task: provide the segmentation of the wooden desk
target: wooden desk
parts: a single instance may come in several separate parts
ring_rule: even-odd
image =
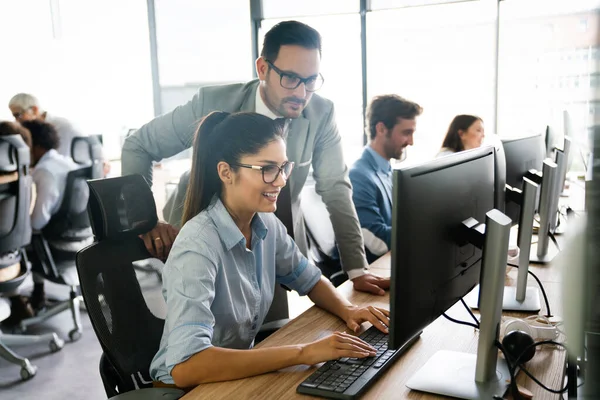
[[[0,184],[5,184],[13,182],[18,180],[18,172],[11,172],[13,173],[4,174],[0,174]]]
[[[408,379],[436,352],[443,349],[465,352],[476,353],[478,338],[477,332],[472,328],[455,324],[441,317],[425,329],[420,339],[401,357],[388,370],[364,395],[363,399],[417,399],[440,398],[440,396],[411,391],[405,385]],[[197,387],[185,396],[183,400],[206,399],[270,399],[311,398],[296,393],[296,387],[316,369],[302,365],[259,376],[229,382],[205,384]],[[346,330],[345,324],[336,317],[316,307],[312,307],[261,343],[257,347],[272,347],[296,343],[307,343],[318,339],[338,330]],[[535,357],[527,365],[529,371],[543,383],[552,388],[562,387],[565,372],[566,352],[549,348],[537,349]],[[351,282],[347,282],[338,288],[354,304],[369,304],[389,308],[389,293],[381,297],[353,291]],[[519,374],[518,383],[534,393],[534,399],[554,399],[559,397],[543,390],[523,374]],[[544,284],[554,313],[560,313],[560,283],[549,281]],[[390,276],[390,254],[382,257],[371,266],[372,272],[386,276]],[[459,302],[447,312],[453,317],[468,320],[468,314]],[[511,271],[506,279],[516,285],[516,271]],[[532,271],[539,272],[552,268],[532,266]],[[527,314],[511,313],[510,315],[523,317]],[[537,285],[529,280],[529,286]],[[364,329],[368,328],[368,324],[363,324]]]

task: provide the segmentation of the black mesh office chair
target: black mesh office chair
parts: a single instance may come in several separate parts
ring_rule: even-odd
[[[81,288],[91,322],[103,350],[103,355],[100,361],[100,373],[108,397],[135,390],[152,387],[152,381],[149,375],[150,364],[159,347],[165,321],[153,315],[147,306],[134,270],[132,263],[150,256],[138,235],[146,233],[157,224],[156,208],[151,190],[141,175],[130,175],[122,177],[88,181],[90,196],[88,209],[96,242],[77,254],[77,269],[81,284]]]
[[[29,274],[29,265],[24,249],[31,241],[31,229],[29,212],[31,197],[31,187],[32,183],[29,171],[30,156],[29,149],[19,135],[0,137],[0,177],[18,173],[18,180],[0,184],[0,269],[8,268],[17,264],[21,267],[18,275],[12,279],[0,283],[0,295],[4,294],[13,295]],[[0,333],[0,356],[10,362],[21,366],[21,378],[25,380],[35,376],[37,368],[27,359],[19,356],[6,346],[40,343],[44,341],[49,343],[51,351],[57,351],[61,349],[64,343],[54,332],[42,335],[11,335]],[[6,298],[0,297],[0,321],[5,320],[10,314],[10,305]]]
[[[28,253],[32,267],[32,271],[41,275],[49,281],[70,287],[70,294],[67,300],[60,301],[38,312],[36,316],[21,321],[19,325],[23,332],[28,327],[46,320],[66,310],[70,310],[74,326],[69,332],[69,338],[72,342],[81,338],[82,330],[79,304],[81,300],[79,293],[79,283],[75,267],[75,258],[78,251],[93,242],[93,237],[86,209],[89,195],[86,180],[90,179],[91,173],[91,167],[84,167],[69,172],[64,197],[58,212],[54,214],[48,224],[39,232],[33,232],[31,242],[31,249]]]
[[[39,312],[36,316],[20,321],[19,328],[24,331],[30,326],[37,324],[67,310],[71,311],[74,326],[69,332],[69,339],[73,341],[77,340],[81,337],[82,329],[79,304],[81,299],[79,292],[79,282],[76,271],[75,260],[76,254],[79,250],[93,242],[93,237],[87,210],[89,191],[86,180],[102,178],[102,149],[98,138],[83,136],[73,138],[71,150],[73,160],[82,167],[68,173],[64,197],[58,212],[54,214],[48,224],[39,232],[34,232],[31,241],[31,250],[29,254],[32,265],[32,271],[40,274],[46,279],[55,283],[66,285],[70,287],[69,299],[57,303]]]

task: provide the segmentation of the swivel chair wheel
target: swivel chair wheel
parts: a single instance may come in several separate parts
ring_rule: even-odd
[[[49,343],[49,347],[52,353],[53,352],[57,352],[62,349],[64,345],[64,341],[56,336],[55,334],[54,336]]]
[[[69,339],[73,342],[74,342],[80,339],[82,335],[82,333],[81,331],[77,329],[74,329],[70,331],[68,335],[69,335]]]
[[[37,371],[37,367],[27,362],[27,364],[21,368],[20,375],[21,375],[21,379],[24,381],[28,380],[35,376]]]

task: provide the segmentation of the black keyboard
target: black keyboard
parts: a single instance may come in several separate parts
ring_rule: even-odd
[[[388,350],[388,335],[372,327],[358,336],[377,350],[376,356],[361,359],[355,358],[343,358],[326,362],[297,387],[298,393],[335,399],[356,399],[373,383],[377,380],[396,359],[419,338],[421,331],[413,337],[400,348],[395,350]]]

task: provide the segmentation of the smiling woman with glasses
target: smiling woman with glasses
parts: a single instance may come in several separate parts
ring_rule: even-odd
[[[164,330],[159,350],[152,362],[150,372],[157,386],[174,385],[183,388],[209,382],[238,379],[268,372],[298,364],[313,364],[342,357],[365,357],[376,354],[372,347],[357,337],[339,331],[315,342],[263,349],[253,349],[254,339],[263,322],[272,302],[276,285],[280,284],[308,296],[319,306],[342,318],[350,329],[356,333],[363,321],[369,321],[386,333],[389,313],[385,310],[373,307],[355,307],[335,291],[334,287],[301,252],[274,214],[281,189],[286,185],[294,164],[287,160],[282,124],[257,113],[237,113],[213,112],[204,119],[195,133],[193,163],[184,208],[182,229],[176,238],[163,271],[163,293],[167,306]]]

